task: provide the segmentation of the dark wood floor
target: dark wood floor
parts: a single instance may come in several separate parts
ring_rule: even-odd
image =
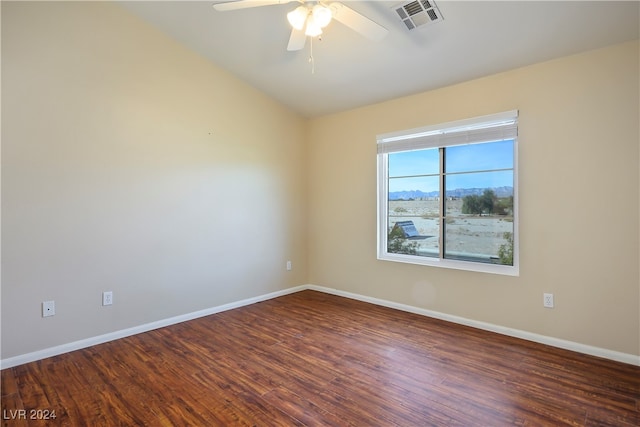
[[[233,426],[237,425],[278,426],[308,425],[315,426],[492,426],[513,425],[640,426],[640,368],[580,354],[318,292],[306,291],[1,371],[3,426],[93,426]],[[19,418],[43,417],[55,410],[54,420],[23,420]]]

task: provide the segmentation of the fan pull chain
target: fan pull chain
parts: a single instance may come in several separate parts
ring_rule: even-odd
[[[312,74],[315,74],[315,61],[313,55],[313,37],[309,37],[310,39],[310,53],[309,62],[311,65],[312,70]]]

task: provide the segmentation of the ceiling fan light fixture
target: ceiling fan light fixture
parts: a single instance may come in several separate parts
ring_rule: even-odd
[[[310,37],[316,37],[322,34],[322,28],[314,17],[313,15],[309,15],[309,16],[307,20],[305,34],[306,35]]]
[[[291,26],[297,30],[302,30],[304,27],[306,22],[309,15],[309,10],[304,6],[300,6],[295,9],[287,14],[287,19]]]
[[[312,11],[312,15],[315,21],[320,28],[324,28],[331,22],[332,16],[331,10],[327,7],[320,4],[318,4],[313,7]]]

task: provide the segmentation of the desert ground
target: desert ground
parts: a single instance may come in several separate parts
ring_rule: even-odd
[[[513,232],[513,216],[491,216],[467,215],[461,213],[462,199],[445,200],[446,220],[446,244],[447,252],[473,255],[487,257],[497,257],[500,246],[507,243],[504,237],[504,232]],[[439,200],[421,200],[405,201],[389,201],[389,228],[393,227],[397,221],[412,221],[422,237],[415,240],[418,244],[418,253],[425,252],[438,253]]]

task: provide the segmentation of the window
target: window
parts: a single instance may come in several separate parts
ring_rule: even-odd
[[[378,259],[518,276],[517,165],[517,111],[503,113],[378,136]]]

